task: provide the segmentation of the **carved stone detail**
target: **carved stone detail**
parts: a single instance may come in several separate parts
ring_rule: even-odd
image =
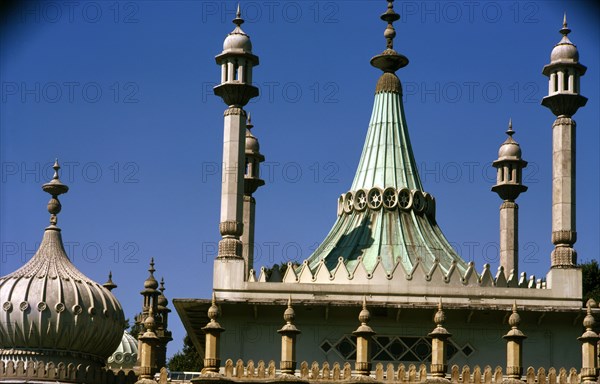
[[[573,267],[577,262],[577,253],[573,248],[569,247],[556,247],[551,254],[551,267]]]
[[[219,224],[219,229],[222,236],[233,236],[238,237],[242,235],[243,229],[243,223],[234,221],[224,221]]]
[[[571,245],[575,243],[577,239],[577,234],[575,231],[565,230],[561,230],[557,231],[553,231],[552,234],[552,243],[555,244],[567,244]]]

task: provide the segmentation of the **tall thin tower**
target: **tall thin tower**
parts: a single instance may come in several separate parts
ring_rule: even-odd
[[[219,273],[218,268],[223,267],[228,263],[232,264],[243,263],[241,237],[243,230],[243,212],[245,153],[246,113],[243,108],[250,100],[258,95],[258,89],[252,85],[252,68],[260,63],[258,57],[252,54],[252,45],[249,37],[240,27],[244,23],[238,6],[236,17],[232,22],[237,26],[225,39],[223,45],[223,52],[216,57],[217,64],[221,66],[221,84],[214,88],[215,95],[220,96],[228,107],[224,113],[223,171],[222,175],[221,212],[219,228],[222,238],[219,243],[217,260],[215,264],[215,280],[229,272]],[[244,280],[245,276],[228,276],[227,279],[240,279]]]
[[[572,117],[578,109],[586,104],[587,98],[579,94],[580,90],[580,76],[584,75],[586,67],[579,63],[579,54],[575,45],[569,40],[568,34],[572,31],[567,27],[566,14],[560,32],[563,36],[561,40],[553,49],[551,55],[551,62],[543,68],[543,74],[549,77],[549,95],[543,98],[542,105],[550,109],[557,118],[553,124],[553,171],[552,202],[552,241],[555,246],[551,256],[551,271],[548,282],[552,289],[552,279],[558,284],[572,286],[574,290],[578,284],[575,280],[578,272],[581,280],[580,271],[576,271],[577,255],[573,246],[576,241],[576,195],[575,162],[576,147],[575,136],[576,125]],[[574,270],[571,272],[567,271],[552,273],[558,270]],[[562,276],[561,283],[556,281],[558,276]]]
[[[527,162],[521,159],[521,149],[519,145],[513,138],[512,119],[509,123],[509,127],[506,133],[508,137],[500,147],[498,154],[498,159],[493,162],[493,166],[497,169],[497,183],[492,187],[492,191],[496,192],[504,202],[500,207],[500,264],[504,269],[506,277],[512,282],[514,278],[518,278],[518,207],[516,200],[519,195],[527,190],[527,186],[522,184],[522,169],[527,166]]]

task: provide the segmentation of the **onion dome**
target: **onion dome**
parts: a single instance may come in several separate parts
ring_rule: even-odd
[[[508,137],[500,147],[498,153],[499,160],[500,159],[508,157],[520,159],[522,154],[520,146],[512,137],[515,132],[512,127],[512,121],[509,121],[509,127],[506,133]]]
[[[258,140],[251,132],[251,130],[254,126],[251,121],[251,117],[248,113],[246,136],[245,134],[245,152],[248,156],[248,154],[263,156],[260,153],[260,145]]]
[[[249,36],[241,29],[241,25],[245,22],[241,17],[240,7],[238,3],[237,13],[236,11],[236,17],[233,22],[236,26],[232,33],[231,31],[224,41],[223,46],[223,51],[241,51],[249,53],[253,52],[252,51],[252,44]]]
[[[559,31],[563,36],[560,42],[556,44],[554,48],[551,53],[551,63],[564,61],[577,63],[579,60],[579,55],[577,47],[569,40],[568,35],[571,31],[567,26],[566,13],[564,16],[562,29]]]
[[[130,334],[126,331],[124,331],[120,344],[107,361],[108,368],[109,368],[115,371],[122,370],[126,372],[132,370],[136,363],[138,355],[138,341]]]
[[[152,293],[158,288],[159,284],[157,280],[155,278],[153,274],[155,271],[154,265],[154,260],[155,259],[151,258],[150,267],[148,270],[150,272],[149,277],[145,280],[144,285],[145,290],[141,293],[147,292]]]
[[[0,278],[0,361],[27,361],[81,364],[85,367],[90,365],[103,366],[122,338],[125,322],[123,310],[119,302],[111,292],[100,284],[88,278],[73,265],[66,254],[56,216],[62,208],[57,196],[68,191],[68,187],[60,182],[58,175],[59,165],[56,161],[53,167],[55,171],[52,181],[43,185],[43,190],[52,196],[47,208],[51,215],[50,225],[46,228],[40,245],[34,256],[24,265],[16,271]]]

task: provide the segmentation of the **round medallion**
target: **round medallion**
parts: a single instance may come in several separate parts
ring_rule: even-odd
[[[89,315],[94,316],[96,313],[96,308],[94,307],[90,307],[88,310]]]
[[[77,304],[72,307],[73,314],[77,315],[81,314],[83,310],[81,306]]]
[[[13,307],[11,302],[7,301],[3,303],[3,307],[4,311],[9,312],[11,311]]]
[[[384,190],[383,195],[383,204],[386,209],[392,209],[396,208],[398,201],[398,197],[396,189],[392,187],[389,187]]]
[[[26,301],[22,301],[19,305],[20,310],[24,312],[25,311],[29,309],[29,303]]]
[[[57,313],[62,313],[65,309],[65,305],[62,303],[58,303],[55,305],[55,309]]]
[[[345,213],[351,213],[353,209],[353,203],[354,201],[352,192],[347,192],[344,197],[344,208],[343,208]]]
[[[412,196],[408,188],[402,188],[398,193],[398,206],[403,210],[407,211],[411,209],[413,201],[412,200]]]
[[[38,311],[42,312],[47,309],[47,304],[44,302],[39,302],[37,305],[37,307]]]
[[[377,210],[381,208],[383,201],[382,191],[379,188],[375,187],[371,189],[370,189],[368,193],[367,198],[369,208],[374,209],[372,210]]]
[[[354,207],[357,211],[361,212],[365,210],[367,206],[367,193],[363,190],[361,189],[356,192],[354,200]]]
[[[426,207],[426,202],[424,197],[421,191],[417,190],[413,190],[413,209],[418,213],[423,213]]]

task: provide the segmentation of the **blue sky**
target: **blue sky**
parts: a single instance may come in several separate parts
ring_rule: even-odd
[[[48,221],[46,206],[49,197],[39,187],[51,177],[50,163],[58,156],[64,168],[61,178],[72,189],[62,197],[63,212],[58,216],[68,254],[80,270],[96,281],[104,282],[110,269],[119,288],[115,292],[130,318],[140,309],[142,288],[149,259],[155,257],[158,277],[165,276],[168,298],[209,297],[218,232],[223,102],[211,93],[221,73],[213,58],[221,52],[223,39],[233,29],[234,1],[128,1],[56,2],[27,2],[3,20],[0,51],[0,157],[2,168],[0,191],[0,276],[11,272],[32,256]],[[510,117],[529,166],[523,176],[529,191],[520,196],[520,269],[541,278],[548,271],[551,248],[551,127],[555,116],[539,103],[547,91],[547,78],[540,73],[560,35],[563,11],[567,11],[572,40],[579,48],[581,62],[589,68],[581,83],[582,94],[590,100],[577,114],[577,250],[581,260],[598,259],[600,219],[599,132],[600,69],[598,8],[582,1],[431,2],[407,1],[394,6],[402,18],[396,25],[395,49],[409,58],[411,64],[397,72],[404,85],[407,120],[424,188],[436,197],[438,223],[459,253],[481,271],[485,262],[497,267],[499,197],[490,191],[495,175],[489,164],[495,159]],[[359,159],[371,111],[375,84],[380,72],[369,65],[370,58],[385,49],[384,24],[378,17],[386,8],[386,1],[242,1],[245,28],[261,61],[253,75],[262,95],[248,105],[266,161],[261,172],[268,183],[257,192],[257,267],[283,261],[305,259],[328,232],[335,219],[337,195],[348,191]],[[169,346],[169,355],[180,349],[184,331],[175,313],[171,322],[175,341]]]

